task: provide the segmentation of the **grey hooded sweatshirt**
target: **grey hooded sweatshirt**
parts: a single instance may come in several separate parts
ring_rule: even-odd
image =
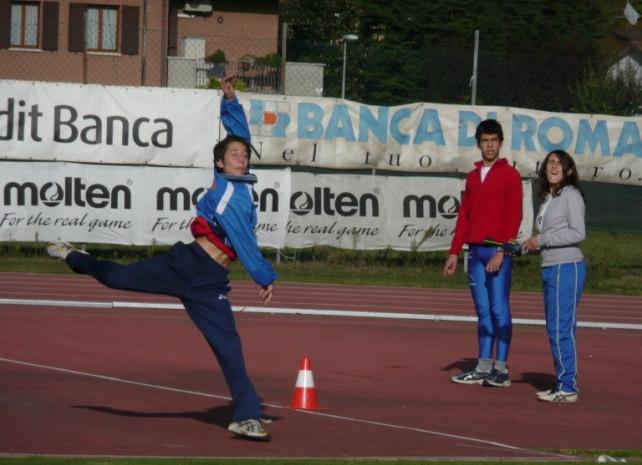
[[[580,242],[584,240],[586,235],[585,228],[585,205],[580,191],[572,186],[565,186],[558,196],[550,198],[547,206],[544,202],[536,220],[536,225],[540,232],[538,239],[538,245],[541,249],[542,261],[542,267],[560,264],[577,262],[583,260],[583,255],[579,246]]]

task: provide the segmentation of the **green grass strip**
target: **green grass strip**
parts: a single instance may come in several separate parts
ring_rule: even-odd
[[[333,283],[405,287],[444,288],[467,288],[468,284],[461,259],[456,277],[445,278],[442,273],[446,252],[404,252],[387,249],[374,251],[360,251],[316,247],[308,249],[286,250],[282,252],[280,262],[276,267],[282,282]],[[642,295],[642,235],[591,231],[582,247],[589,268],[585,294]],[[24,243],[2,242],[0,246],[0,271],[47,273],[71,273],[67,266],[46,256],[45,243]],[[513,291],[532,291],[537,292],[541,291],[540,256],[524,256],[516,259],[512,287]],[[95,256],[125,263],[151,256],[168,248],[161,246],[138,247],[130,246],[114,246],[87,244],[87,250]],[[235,280],[249,280],[239,263],[231,265],[231,278]],[[263,252],[270,261],[276,263],[276,251],[267,249]]]

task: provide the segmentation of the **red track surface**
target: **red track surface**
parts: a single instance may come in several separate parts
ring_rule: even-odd
[[[225,429],[231,413],[227,403],[228,392],[208,346],[183,311],[98,309],[0,305],[0,453],[183,456],[307,457],[548,457],[543,448],[639,448],[642,443],[641,362],[642,330],[579,329],[578,336],[581,395],[578,404],[553,405],[536,401],[533,393],[553,381],[549,349],[543,327],[515,326],[510,362],[513,386],[505,389],[453,385],[447,377],[469,366],[476,353],[475,324],[354,318],[237,314],[249,371],[267,405],[265,413],[273,417],[271,444],[234,440]],[[281,284],[272,307],[390,311],[409,313],[474,315],[468,291],[345,286]],[[166,297],[112,291],[85,277],[0,273],[0,298],[105,301],[176,302]],[[642,323],[642,297],[586,296],[580,306],[580,321]],[[287,409],[301,356],[311,357],[319,400],[326,409],[318,414]],[[515,318],[543,318],[539,294],[514,293],[512,305]],[[254,285],[235,283],[231,298],[235,305],[258,306]]]

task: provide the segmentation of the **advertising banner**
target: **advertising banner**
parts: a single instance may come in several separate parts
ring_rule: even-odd
[[[501,154],[513,162],[523,177],[535,177],[540,163],[549,151],[560,149],[569,152],[576,160],[581,180],[642,185],[642,157],[641,118],[635,117],[554,113],[519,108],[418,103],[390,107],[369,105],[338,99],[239,93],[239,99],[244,106],[255,146],[258,152],[253,164],[338,169],[370,169],[416,173],[469,172],[479,155],[474,134],[477,123],[487,118],[497,119],[503,126],[505,136]],[[224,133],[220,126],[220,92],[211,90],[105,86],[0,80],[0,160],[32,160],[198,167],[210,167],[212,146]]]
[[[218,91],[207,90],[109,86],[0,80],[0,158],[50,161],[57,160],[93,163],[143,164],[175,166],[211,166],[213,145],[219,138],[219,123],[220,99]]]
[[[0,241],[48,241],[60,239],[71,242],[126,244],[171,244],[179,240],[188,241],[192,239],[189,228],[195,213],[194,205],[212,182],[212,170],[201,168],[140,167],[34,162],[0,162],[2,169],[0,227]],[[447,249],[451,241],[464,185],[463,179],[410,176],[382,176],[293,172],[289,168],[253,170],[260,180],[253,189],[258,221],[256,231],[259,244],[265,247],[281,248],[286,247],[301,248],[319,245],[361,250],[386,248],[423,251]],[[531,183],[524,182],[524,216],[519,237],[528,237],[533,220]]]
[[[548,152],[560,149],[569,152],[575,160],[582,180],[642,185],[642,118],[598,115],[553,113],[519,108],[452,105],[420,103],[389,107],[369,105],[327,98],[271,96],[243,94],[239,97],[247,111],[254,144],[260,151],[260,163],[346,169],[372,169],[422,173],[441,172],[468,173],[479,158],[479,152],[474,135],[478,123],[487,118],[498,120],[503,125],[504,139],[501,154],[513,163],[523,177],[535,177],[540,163]]]
[[[74,242],[146,245],[153,244],[172,244],[177,241],[192,241],[189,227],[195,215],[195,203],[212,183],[212,169],[196,168],[101,166],[67,163],[2,162],[3,181],[1,186],[0,241],[50,241],[59,239]],[[261,246],[279,248],[284,246],[290,184],[289,169],[255,171],[260,177],[255,189],[255,198],[258,210],[257,238]]]
[[[464,179],[409,176],[319,175],[308,173],[293,173],[289,220],[287,226],[286,244],[290,247],[299,248],[321,245],[357,250],[391,248],[397,250],[431,251],[449,249],[465,184]],[[524,214],[518,238],[527,238],[531,233],[533,221],[532,192],[531,183],[525,181],[523,201]]]

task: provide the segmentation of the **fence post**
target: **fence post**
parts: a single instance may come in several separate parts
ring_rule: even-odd
[[[87,45],[87,13],[86,8],[83,14],[83,53],[82,60],[83,68],[82,66],[83,74],[83,84],[88,84],[88,73],[87,66],[88,68]]]
[[[284,22],[282,25],[282,40],[281,49],[282,53],[281,66],[281,92],[284,96],[286,92],[285,87],[287,55],[287,38],[288,22]]]
[[[471,78],[472,93],[471,100],[471,105],[476,105],[477,85],[478,62],[479,40],[479,30],[475,30],[473,66],[473,74]]]

